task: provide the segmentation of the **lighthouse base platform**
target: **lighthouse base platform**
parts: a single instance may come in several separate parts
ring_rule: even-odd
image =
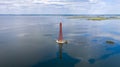
[[[65,40],[56,40],[56,43],[61,44],[67,44],[67,41]]]

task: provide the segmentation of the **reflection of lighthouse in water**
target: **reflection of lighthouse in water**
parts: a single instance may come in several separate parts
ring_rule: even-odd
[[[63,44],[59,44],[59,58],[62,59],[62,48]]]

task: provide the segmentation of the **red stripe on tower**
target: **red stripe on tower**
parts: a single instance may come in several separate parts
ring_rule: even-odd
[[[59,36],[58,41],[62,41],[63,39],[62,28],[62,23],[60,21],[59,28],[60,26],[59,31]]]

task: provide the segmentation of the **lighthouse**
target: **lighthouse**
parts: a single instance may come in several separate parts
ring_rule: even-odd
[[[59,44],[63,44],[68,42],[64,40],[63,41],[63,37],[62,28],[62,22],[60,22],[59,27],[59,35],[58,40],[55,41]]]

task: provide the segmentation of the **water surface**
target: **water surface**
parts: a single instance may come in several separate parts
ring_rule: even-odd
[[[0,67],[120,67],[119,61],[120,57],[120,20],[116,19],[109,20],[95,21],[83,19],[71,19],[67,18],[70,16],[0,16]],[[58,38],[59,26],[59,22],[62,21],[63,25],[63,35],[65,40],[68,40],[68,44],[59,45],[54,41]],[[109,40],[114,42],[114,44],[107,43],[105,42]]]

